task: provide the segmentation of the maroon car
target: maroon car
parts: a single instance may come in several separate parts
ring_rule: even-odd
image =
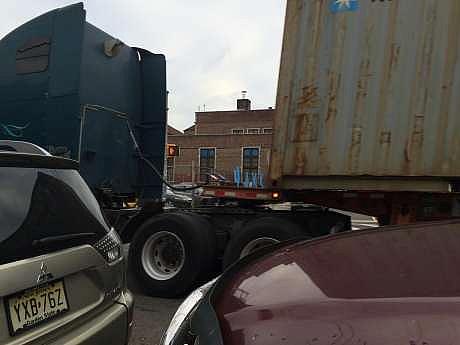
[[[249,344],[274,345],[284,344],[323,345],[460,345],[460,220],[389,227],[368,231],[349,232],[316,240],[280,245],[274,250],[265,249],[239,262],[216,281],[195,291],[179,309],[163,339],[163,344],[214,344],[237,345]]]

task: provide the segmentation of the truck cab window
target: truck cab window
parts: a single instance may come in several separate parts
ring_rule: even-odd
[[[16,54],[16,74],[26,74],[37,73],[45,71],[48,69],[49,61],[50,46],[51,46],[49,38],[34,38],[22,46],[17,49]]]

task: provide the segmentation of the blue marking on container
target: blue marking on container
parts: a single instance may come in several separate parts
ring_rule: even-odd
[[[331,0],[330,5],[330,9],[332,13],[336,13],[347,12],[351,11],[352,12],[357,11],[359,8],[359,4],[358,0]]]

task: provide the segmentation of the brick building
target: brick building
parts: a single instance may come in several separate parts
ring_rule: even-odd
[[[237,104],[237,110],[229,111],[219,111],[197,112],[195,116],[195,124],[181,132],[169,130],[168,143],[179,145],[180,157],[168,158],[167,180],[175,183],[188,182],[198,183],[207,181],[209,173],[217,173],[224,176],[230,181],[234,181],[234,172],[237,167],[241,172],[242,180],[248,177],[256,178],[260,182],[264,181],[268,171],[272,139],[272,128],[274,109],[251,110],[251,103],[249,99],[238,99]]]
[[[168,136],[171,135],[178,135],[183,134],[182,132],[169,125],[167,127],[167,132]]]

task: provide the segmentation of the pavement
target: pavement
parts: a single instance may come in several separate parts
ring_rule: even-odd
[[[181,299],[164,299],[147,296],[131,272],[128,272],[128,285],[131,291],[135,294],[134,327],[131,339],[129,345],[158,345],[163,333],[168,326],[170,321],[178,307],[182,301]],[[352,215],[352,224],[353,230],[366,229],[373,228],[378,226],[375,220],[371,217],[361,215],[352,213],[346,213]],[[130,246],[125,244],[124,249],[125,258],[126,257]]]
[[[131,339],[129,345],[158,345],[164,331],[168,326],[171,319],[178,307],[181,301],[155,298],[149,297],[142,294],[136,294],[136,299],[135,303],[134,316],[135,323]]]
[[[168,326],[175,312],[182,301],[181,299],[164,299],[147,296],[132,273],[128,271],[128,286],[135,296],[134,321],[134,326],[133,331],[129,345],[158,345],[162,335]],[[126,259],[129,249],[129,245],[124,245],[124,254]]]

